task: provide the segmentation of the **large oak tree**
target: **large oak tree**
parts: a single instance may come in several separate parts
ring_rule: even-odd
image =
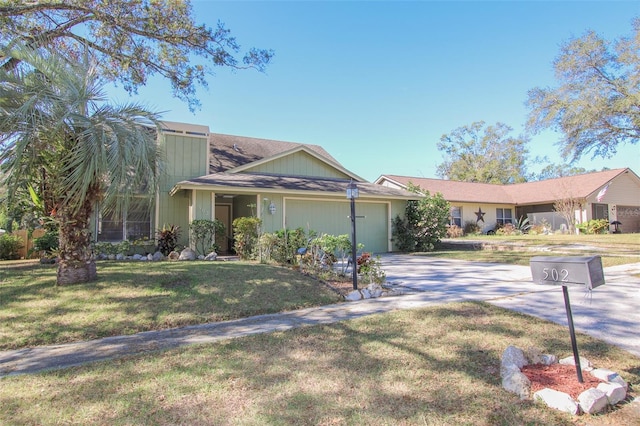
[[[503,184],[523,182],[527,180],[525,165],[528,153],[528,139],[521,137],[514,137],[510,136],[512,128],[502,123],[486,127],[485,122],[481,121],[455,129],[450,133],[442,136],[437,146],[446,160],[437,167],[437,174],[442,178],[459,181],[499,184]]]
[[[563,136],[559,143],[563,155],[574,160],[589,152],[593,156],[609,157],[616,153],[616,148],[623,143],[637,143],[640,138],[640,18],[633,21],[633,35],[608,42],[591,30],[579,38],[572,39],[561,46],[560,52],[554,63],[555,72],[559,85],[555,87],[535,88],[529,91],[527,103],[530,109],[528,128],[534,131],[552,129],[560,132]]]
[[[222,22],[217,22],[214,28],[196,23],[189,0],[58,0],[42,1],[0,0],[0,46],[14,43],[27,44],[33,48],[45,48],[79,60],[87,50],[96,58],[99,74],[111,81],[119,82],[130,92],[135,92],[137,87],[146,83],[149,77],[155,74],[163,76],[171,82],[174,96],[186,101],[192,109],[197,108],[199,103],[195,95],[197,85],[206,86],[206,76],[214,72],[215,67],[248,68],[263,70],[273,56],[272,50],[252,48],[243,53],[239,44]],[[19,58],[0,57],[0,64],[5,68],[13,67]]]

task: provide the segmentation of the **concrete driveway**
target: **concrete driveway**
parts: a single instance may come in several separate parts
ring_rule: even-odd
[[[549,320],[567,326],[567,318],[561,286],[533,284],[529,266],[482,263],[443,259],[414,255],[387,254],[381,257],[388,283],[409,290],[410,294],[401,296],[404,307],[423,306],[427,304],[469,300],[481,300],[502,307]],[[640,263],[605,268],[605,285],[596,288],[590,294],[583,286],[568,286],[574,325],[576,330],[600,339],[640,356],[640,279],[633,274],[640,274]]]

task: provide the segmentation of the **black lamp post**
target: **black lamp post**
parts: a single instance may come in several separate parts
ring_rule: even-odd
[[[351,213],[350,214],[352,229],[352,266],[353,288],[355,290],[357,290],[357,264],[356,241],[356,223],[355,204],[355,200],[359,195],[359,189],[353,180],[347,185],[346,195],[350,202]]]

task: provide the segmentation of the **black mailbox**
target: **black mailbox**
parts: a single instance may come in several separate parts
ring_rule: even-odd
[[[530,266],[534,282],[542,284],[559,285],[585,285],[588,290],[592,289],[605,284],[603,269],[600,256],[581,256],[559,257],[537,256],[530,259]]]

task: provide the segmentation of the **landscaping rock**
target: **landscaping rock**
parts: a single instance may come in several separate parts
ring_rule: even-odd
[[[218,255],[217,254],[216,252],[212,252],[208,254],[207,255],[204,259],[206,261],[214,261],[216,260]]]
[[[541,358],[541,363],[545,365],[551,365],[557,363],[558,363],[558,358],[556,355],[548,354],[543,354]]]
[[[529,364],[528,363],[523,351],[515,346],[508,346],[504,351],[502,356],[501,365],[501,374],[503,369],[504,368],[514,364],[519,370],[524,366]]]
[[[627,391],[628,385],[625,380],[620,377],[618,373],[607,369],[597,368],[599,369],[593,369],[590,374],[599,379],[607,382],[616,383],[622,385]]]
[[[187,247],[180,253],[178,260],[183,261],[192,261],[196,259],[197,257],[197,253],[193,250],[191,248]]]
[[[586,359],[581,357],[580,362],[593,376],[607,383],[599,383],[597,388],[591,388],[581,393],[576,401],[567,393],[548,388],[543,389],[534,393],[533,398],[543,402],[548,406],[574,415],[579,414],[581,409],[584,413],[593,414],[601,412],[610,405],[614,405],[625,399],[628,385],[617,373],[606,369],[594,369],[591,363]],[[502,355],[500,372],[502,379],[503,388],[519,395],[521,399],[526,399],[530,393],[531,384],[528,378],[521,372],[521,368],[528,363],[524,358],[524,352],[513,346],[508,346]],[[554,355],[542,354],[536,348],[529,348],[526,355],[529,361],[539,361],[534,364],[541,363],[547,365],[553,364],[558,359]],[[560,364],[575,366],[573,357],[568,357],[560,360]]]
[[[382,296],[383,292],[382,286],[381,285],[376,283],[371,283],[373,284],[369,284],[366,288],[369,292],[372,298],[376,298]]]
[[[152,259],[151,260],[156,262],[164,260],[164,256],[161,251],[157,251],[152,255]]]
[[[534,400],[542,401],[549,407],[575,415],[579,413],[579,405],[566,393],[547,388],[537,391],[534,395]]]
[[[138,261],[143,259],[143,256],[139,254],[134,254],[132,257],[133,260],[137,260]],[[146,260],[146,257],[145,258]]]
[[[175,251],[171,251],[168,256],[168,259],[174,261],[179,260],[180,255],[179,253]]]
[[[354,290],[345,296],[345,300],[350,301],[354,301],[363,299],[363,296],[359,290]]]
[[[530,398],[531,387],[531,383],[529,379],[524,374],[519,371],[512,371],[511,374],[507,374],[503,376],[502,383],[502,387],[506,390],[514,393],[518,395],[522,400]]]
[[[610,383],[600,383],[597,387],[598,390],[600,390],[606,394],[608,401],[609,405],[614,405],[625,399],[627,394],[626,387],[622,385],[617,383]]]
[[[596,414],[602,411],[606,408],[608,404],[608,400],[606,394],[602,391],[595,388],[591,388],[581,393],[578,397],[578,401],[580,407],[584,413],[592,414]]]
[[[590,371],[594,368],[593,367],[592,363],[587,359],[580,356],[579,358],[580,362],[580,366],[583,371]],[[570,356],[559,360],[559,363],[565,365],[570,365],[575,366],[575,360],[573,356]]]
[[[116,260],[120,261],[125,260],[125,255],[121,253],[117,253],[119,254],[115,255],[115,260]]]
[[[558,362],[557,356],[549,354],[545,354],[539,349],[534,347],[530,347],[525,351],[525,355],[529,365],[534,364],[552,365]]]

